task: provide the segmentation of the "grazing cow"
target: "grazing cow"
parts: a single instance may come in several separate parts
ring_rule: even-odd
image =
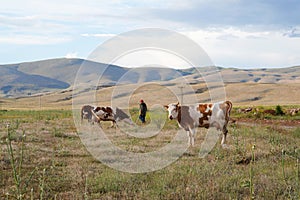
[[[263,113],[265,114],[269,114],[275,116],[276,115],[276,111],[272,109],[266,109],[268,110],[264,110]]]
[[[225,144],[228,131],[227,129],[227,125],[230,118],[230,112],[232,108],[232,104],[229,100],[217,103],[209,104],[199,104],[186,106],[173,103],[165,106],[169,113],[167,117],[171,120],[176,119],[180,127],[186,130],[189,138],[188,143],[194,146],[194,136],[196,127],[203,127],[207,128],[214,127],[223,132],[223,136],[221,144]]]
[[[250,107],[246,108],[242,108],[238,109],[238,112],[241,113],[247,113],[252,111],[254,109]]]
[[[293,116],[297,114],[300,110],[300,108],[295,108],[290,110],[289,109],[289,114]]]
[[[112,127],[114,127],[115,126],[117,121],[121,121],[122,120],[127,123],[132,125],[133,123],[128,115],[122,110],[118,108],[114,109],[110,107],[97,107],[96,109],[92,110],[92,114],[97,120],[100,124],[100,121],[111,121],[112,123]],[[96,113],[100,111],[100,110],[105,112],[107,114],[105,115],[104,115],[100,113],[100,115]]]
[[[105,112],[105,108],[103,107],[97,107],[89,105],[84,105],[81,110],[81,122],[84,118],[85,119],[89,120],[87,121],[92,123],[97,122],[98,122],[98,118],[94,118],[96,117],[92,114],[95,113],[96,113],[96,115],[104,119],[106,119],[108,117],[108,113]]]

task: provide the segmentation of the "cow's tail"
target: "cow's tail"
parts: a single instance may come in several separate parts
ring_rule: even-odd
[[[232,106],[232,102],[227,100],[227,101],[224,102],[227,104],[226,115],[226,121],[228,122],[230,119],[230,114],[233,104]]]

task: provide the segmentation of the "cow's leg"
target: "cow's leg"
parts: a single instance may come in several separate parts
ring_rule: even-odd
[[[92,118],[91,122],[93,126],[95,123],[99,125],[101,127],[102,127],[100,122],[102,121],[100,119],[96,119],[93,115]]]
[[[228,131],[226,126],[224,126],[222,131],[223,133],[222,142],[221,140],[221,145],[224,145],[226,142],[226,138]]]
[[[114,119],[112,122],[111,120],[112,124],[111,128],[116,127],[117,127],[116,122]]]
[[[188,141],[188,147],[191,143],[191,139],[190,135],[191,135],[190,131],[187,131]]]
[[[93,117],[89,118],[88,117],[88,122],[93,125],[95,120],[94,119]]]
[[[89,119],[89,121],[93,126],[95,122],[98,122],[96,118],[94,116],[90,116],[92,117]]]
[[[222,137],[221,145],[224,145],[226,142],[226,137],[228,132],[227,128],[227,124],[224,125],[222,129],[222,127],[219,123],[215,122],[214,122],[210,124],[211,127],[215,127],[218,131],[222,131],[223,134]]]
[[[190,129],[189,132],[189,146],[190,144],[193,148],[194,144],[194,141],[195,129]]]
[[[195,133],[195,129],[192,129],[191,134],[191,138],[192,136],[191,141],[192,139],[191,145],[194,146],[194,139]]]

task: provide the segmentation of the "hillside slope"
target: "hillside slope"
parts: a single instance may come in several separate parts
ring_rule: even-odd
[[[274,69],[248,69],[226,68],[219,67],[215,68],[194,68],[180,70],[169,68],[144,67],[142,68],[127,68],[114,65],[109,65],[81,59],[73,59],[59,58],[54,59],[6,65],[0,65],[1,80],[0,81],[0,97],[15,97],[26,96],[38,93],[45,92],[58,91],[62,89],[66,89],[73,86],[75,80],[87,83],[92,82],[96,80],[98,85],[112,86],[118,84],[146,83],[149,82],[172,81],[173,83],[182,82],[182,76],[188,82],[193,84],[205,82],[205,80],[213,76],[216,68],[220,73],[220,78],[214,81],[221,81],[225,83],[300,83],[300,66]],[[75,79],[77,74],[80,74],[80,78]],[[215,70],[210,72],[211,69]]]
[[[0,85],[0,92],[2,97],[12,97],[25,96],[30,93],[31,94],[49,91],[56,89],[65,89],[73,85],[77,74],[81,74],[79,80],[87,83],[95,80],[99,80],[99,84],[108,85],[114,85],[118,83],[126,84],[127,83],[138,83],[154,81],[166,81],[181,76],[180,72],[174,69],[166,68],[126,68],[114,65],[110,65],[79,59],[69,59],[62,58],[58,59],[55,59],[7,65],[0,65],[1,78]]]
[[[0,67],[0,72],[1,76],[0,83],[0,90],[4,93],[6,97],[12,97],[26,94],[28,95],[32,93],[48,92],[53,90],[62,89],[66,88],[70,86],[70,84],[51,78],[43,76],[30,74],[27,74],[21,71],[19,71],[17,66],[12,66],[10,67]]]

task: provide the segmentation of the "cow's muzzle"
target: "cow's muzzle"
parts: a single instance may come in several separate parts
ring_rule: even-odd
[[[172,120],[173,120],[172,114],[170,117],[169,115],[169,119]]]

